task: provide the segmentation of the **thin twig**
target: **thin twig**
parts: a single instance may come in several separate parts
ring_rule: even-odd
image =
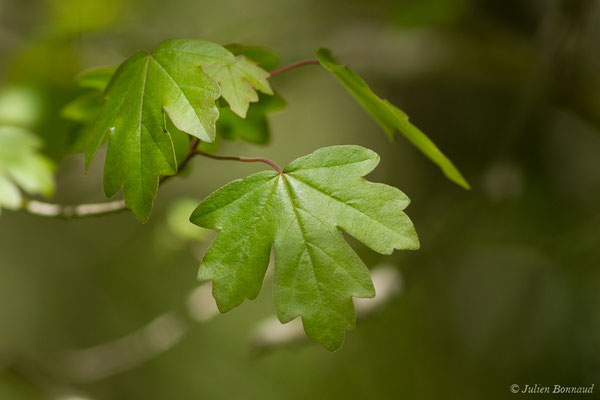
[[[200,155],[209,158],[219,160],[225,160],[245,162],[261,162],[267,164],[273,168],[279,173],[283,173],[283,170],[277,165],[273,162],[265,158],[251,158],[231,156],[218,156],[198,150],[194,150],[194,155]]]
[[[124,200],[120,200],[101,203],[97,203],[73,205],[63,205],[44,202],[24,198],[22,206],[20,210],[26,213],[40,217],[66,219],[77,219],[89,217],[96,217],[119,213],[128,210]],[[190,150],[185,159],[179,165],[176,175],[165,176],[160,179],[159,184],[162,184],[174,176],[178,175],[180,172],[189,162],[193,158],[195,150],[200,141],[195,138],[190,141]]]
[[[40,217],[66,219],[76,219],[101,216],[118,213],[127,210],[126,203],[122,200],[99,203],[72,205],[62,205],[38,201],[24,198],[22,206],[20,210],[26,213]],[[219,160],[230,160],[244,162],[262,162],[269,165],[279,173],[283,173],[283,170],[273,162],[265,158],[251,158],[227,156],[218,156],[196,149],[199,143],[198,139],[195,138],[190,141],[190,149],[187,155],[178,166],[178,170],[176,174],[162,177],[159,182],[160,185],[177,175],[184,169],[194,156],[199,155],[209,158]]]
[[[193,138],[190,142],[190,146],[189,151],[186,157],[181,162],[178,167],[177,173],[173,175],[164,176],[160,179],[159,184],[162,184],[173,177],[178,175],[187,165],[195,155],[196,148],[199,143],[199,139]]]
[[[308,60],[300,61],[270,72],[270,75],[273,76],[277,75],[292,69],[304,66],[309,65],[319,64],[319,61],[315,59],[310,59],[312,60]]]

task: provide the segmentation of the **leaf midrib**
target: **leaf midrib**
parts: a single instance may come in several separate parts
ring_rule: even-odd
[[[182,87],[165,68],[154,56],[153,54],[149,54],[148,59],[152,58],[154,61],[161,69],[164,73],[179,91],[182,95],[189,107],[194,110],[194,114],[200,126],[203,126],[202,122],[201,122],[196,110],[191,103],[186,94],[183,90]],[[204,88],[200,88],[205,92],[208,91]],[[147,81],[147,72],[145,78]],[[206,132],[204,133],[208,136]],[[164,105],[163,108],[164,110]]]
[[[139,190],[143,195],[143,177],[142,179],[143,171],[143,159],[142,161],[143,153],[142,145],[143,137],[143,114],[144,102],[148,72],[150,58],[147,58],[144,75],[144,82],[142,88],[140,106],[139,129],[139,165],[139,182],[140,186]]]
[[[321,304],[325,304],[324,299],[323,292],[321,287],[320,282],[316,275],[315,270],[315,264],[311,253],[309,247],[307,238],[302,224],[294,201],[287,181],[285,177],[288,174],[279,174],[286,190],[287,195],[291,205],[294,213],[295,219],[299,227],[303,240],[306,251],[309,257],[312,268],[311,269],[312,274],[315,281],[317,285],[319,295],[319,299]],[[300,269],[298,264],[296,269],[296,273],[294,277],[294,285],[296,286],[297,281],[298,277],[298,273]],[[335,313],[339,313],[337,309]]]

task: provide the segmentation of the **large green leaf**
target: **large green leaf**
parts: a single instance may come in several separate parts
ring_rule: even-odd
[[[215,123],[218,117],[218,111],[214,101],[221,95],[218,84],[201,70],[203,66],[236,63],[235,57],[223,47],[213,43],[199,40],[181,40],[168,40],[149,53],[142,51],[135,53],[118,68],[105,91],[105,102],[99,114],[89,127],[86,150],[86,166],[90,164],[100,146],[108,139],[108,147],[104,171],[104,189],[107,196],[113,196],[122,185],[126,204],[141,221],[146,221],[149,216],[156,193],[160,175],[172,175],[178,170],[171,136],[166,127],[167,118],[181,131],[208,142],[213,141],[215,136]]]
[[[30,194],[39,194],[50,196],[54,191],[53,163],[38,152],[41,143],[37,137],[23,129],[4,125],[0,129],[0,208],[18,209],[21,205],[22,201],[20,189]]]
[[[217,237],[206,253],[199,271],[199,279],[213,279],[213,294],[222,313],[240,304],[245,298],[254,299],[260,291],[273,243],[275,254],[275,300],[279,318],[284,323],[301,316],[307,336],[316,340],[329,350],[336,350],[342,343],[345,330],[353,328],[355,319],[352,297],[371,297],[375,295],[367,268],[344,239],[340,228],[379,253],[389,254],[395,249],[415,249],[419,247],[417,235],[409,218],[402,210],[409,204],[409,199],[398,189],[382,184],[371,183],[362,178],[376,167],[379,161],[378,154],[358,146],[335,146],[321,149],[309,155],[293,161],[283,172],[265,171],[232,182],[212,194],[201,203],[189,219],[198,226],[219,230]]]
[[[324,68],[331,72],[356,99],[371,116],[375,119],[392,140],[396,132],[400,132],[429,159],[439,166],[445,176],[457,184],[467,189],[471,188],[467,181],[453,164],[423,132],[409,122],[408,116],[402,111],[387,101],[378,97],[361,77],[345,65],[340,65],[328,49],[319,49],[316,53],[320,63]]]

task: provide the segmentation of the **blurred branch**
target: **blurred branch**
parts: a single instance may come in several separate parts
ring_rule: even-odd
[[[308,60],[300,61],[279,69],[270,72],[270,75],[273,76],[277,75],[292,69],[308,65],[312,65],[319,64],[319,61],[315,59],[311,60]]]
[[[212,285],[208,283],[199,286],[188,295],[185,313],[170,311],[159,316],[146,325],[118,339],[88,348],[69,351],[59,357],[59,364],[67,380],[80,383],[97,381],[134,368],[163,353],[179,343],[190,330],[190,321],[205,323],[220,314],[212,294]],[[378,311],[402,292],[403,283],[401,274],[395,266],[382,266],[372,270],[372,280],[378,295],[372,299],[354,299],[357,318],[362,319]],[[256,348],[264,350],[282,347],[290,344],[308,341],[303,329],[301,319],[297,318],[286,324],[281,324],[274,315],[259,323],[252,338],[252,343]]]
[[[21,211],[33,215],[43,217],[69,219],[73,219],[103,216],[121,212],[127,210],[124,200],[112,201],[111,202],[87,204],[73,205],[61,205],[37,201],[24,198]],[[196,148],[200,140],[194,138],[190,142],[190,149],[188,154],[183,161],[179,164],[176,175],[166,176],[162,178],[158,184],[162,184],[172,177],[178,175],[182,170],[196,154]]]
[[[98,203],[74,205],[62,205],[43,202],[28,199],[24,199],[21,211],[33,215],[41,217],[69,219],[74,219],[98,216],[102,216],[121,212],[127,210],[124,200],[113,201],[104,203]]]
[[[73,219],[102,216],[121,212],[127,210],[124,200],[113,201],[102,203],[82,204],[78,205],[62,205],[38,201],[24,198],[23,203],[20,210],[26,213],[37,216],[50,218]],[[282,169],[273,162],[265,158],[251,158],[232,156],[218,156],[196,149],[199,142],[197,138],[190,141],[190,151],[184,160],[180,163],[176,174],[161,178],[159,185],[161,185],[171,178],[178,175],[194,156],[201,156],[213,159],[227,161],[254,162],[261,162],[267,164],[273,168],[279,173],[283,173]]]
[[[70,380],[78,382],[89,382],[96,381],[133,368],[166,351],[179,342],[189,330],[185,318],[172,312],[168,312],[156,318],[145,326],[119,339],[88,348],[70,351],[63,356],[61,361],[66,374]]]
[[[212,285],[208,283],[198,287],[188,295],[186,313],[181,313],[174,311],[167,312],[159,316],[144,326],[118,339],[87,348],[72,350],[59,356],[61,370],[68,380],[82,383],[97,381],[134,368],[163,353],[179,343],[189,331],[190,326],[188,321],[206,322],[220,313],[212,296]]]

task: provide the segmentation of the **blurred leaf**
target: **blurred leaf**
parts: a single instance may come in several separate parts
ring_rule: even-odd
[[[0,94],[0,124],[7,125],[16,125],[22,127],[31,128],[37,124],[41,118],[42,112],[42,106],[39,94],[34,90],[30,88],[21,86],[3,88]]]
[[[256,62],[259,67],[267,71],[271,71],[275,69],[279,63],[279,56],[275,53],[263,47],[257,46],[247,46],[235,43],[224,46],[236,56],[242,55],[255,62]]]
[[[21,195],[17,186],[10,181],[6,176],[0,175],[0,206],[11,209],[18,209],[21,204]]]
[[[198,200],[191,198],[177,198],[169,207],[167,213],[167,223],[172,234],[183,240],[192,240],[201,241],[206,239],[210,235],[210,231],[199,227],[190,222],[189,217],[197,206],[198,204]]]
[[[49,10],[45,12],[53,18],[53,28],[60,33],[72,35],[80,35],[83,33],[96,31],[108,28],[115,25],[122,20],[127,10],[133,2],[125,2],[118,0],[62,0],[47,2]]]
[[[213,279],[213,294],[222,313],[239,305],[245,298],[254,299],[260,291],[273,244],[275,252],[275,299],[279,318],[284,324],[301,315],[306,334],[333,352],[343,343],[345,330],[353,328],[355,317],[352,297],[371,297],[375,295],[368,270],[342,236],[340,228],[379,253],[389,254],[395,249],[415,249],[419,247],[417,236],[411,221],[403,211],[410,200],[396,188],[368,182],[362,178],[376,167],[380,159],[373,151],[357,146],[335,146],[321,149],[307,156],[295,160],[281,173],[266,171],[232,182],[213,193],[201,203],[189,220],[202,227],[220,230],[219,234],[205,255],[199,271],[199,279]]]
[[[104,67],[99,67],[90,69],[83,71],[76,76],[75,80],[78,86],[82,88],[89,89],[95,89],[102,92],[106,89],[110,80],[118,68],[115,66],[106,66]]]
[[[116,70],[116,66],[113,66],[89,69],[78,74],[75,79],[78,86],[85,89],[92,89],[85,92],[66,105],[62,108],[60,114],[62,118],[75,122],[79,125],[69,137],[67,147],[67,151],[72,153],[85,151],[87,129],[86,127],[98,114],[102,108],[103,102],[103,92],[106,88],[111,78]]]
[[[30,194],[41,194],[47,196],[52,195],[54,191],[53,164],[38,152],[41,142],[33,135],[22,128],[3,126],[0,130],[0,207],[15,209],[21,206],[21,196],[19,188]]]
[[[227,102],[231,110],[242,118],[245,118],[250,102],[258,102],[258,96],[256,89],[271,96],[273,92],[267,80],[271,75],[252,61],[243,56],[237,56],[233,62],[221,64],[213,64],[204,67],[204,72],[212,78],[220,85],[221,91],[221,95]]]
[[[60,114],[62,118],[75,122],[76,124],[74,131],[69,135],[69,139],[65,147],[67,152],[72,153],[82,152],[85,150],[87,129],[86,125],[90,123],[98,114],[102,108],[103,100],[101,91],[91,90],[77,97],[61,109]]]
[[[213,141],[215,136],[215,123],[218,117],[218,111],[215,102],[219,95],[219,87],[210,77],[202,72],[201,66],[211,64],[228,64],[236,61],[234,56],[224,48],[211,42],[196,40],[169,40],[161,44],[150,54],[144,51],[137,52],[119,67],[105,91],[106,100],[100,113],[90,126],[86,152],[86,166],[90,164],[100,146],[107,140],[109,141],[104,172],[104,188],[106,196],[111,197],[122,187],[126,204],[135,214],[139,220],[144,222],[148,219],[156,193],[160,175],[171,175],[177,172],[177,164],[171,136],[164,123],[167,118],[179,129],[204,141]]]
[[[466,189],[471,188],[466,180],[453,164],[423,132],[409,122],[408,116],[402,111],[387,101],[380,98],[375,94],[361,77],[345,65],[339,65],[329,50],[320,48],[316,53],[322,66],[333,74],[356,99],[369,114],[375,119],[388,135],[393,140],[396,132],[400,132],[416,147],[433,162],[438,165],[447,178]]]
[[[266,144],[270,138],[270,129],[266,114],[283,109],[286,105],[285,100],[277,93],[272,96],[264,95],[259,95],[259,101],[250,105],[247,113],[246,118],[241,118],[230,110],[226,108],[220,108],[220,116],[217,122],[217,132],[224,138],[228,140],[235,140],[240,139],[253,144]]]
[[[102,93],[99,91],[89,91],[78,97],[70,103],[65,106],[61,111],[61,116],[66,119],[83,124],[86,124],[92,121],[102,108],[103,101],[102,100]]]

